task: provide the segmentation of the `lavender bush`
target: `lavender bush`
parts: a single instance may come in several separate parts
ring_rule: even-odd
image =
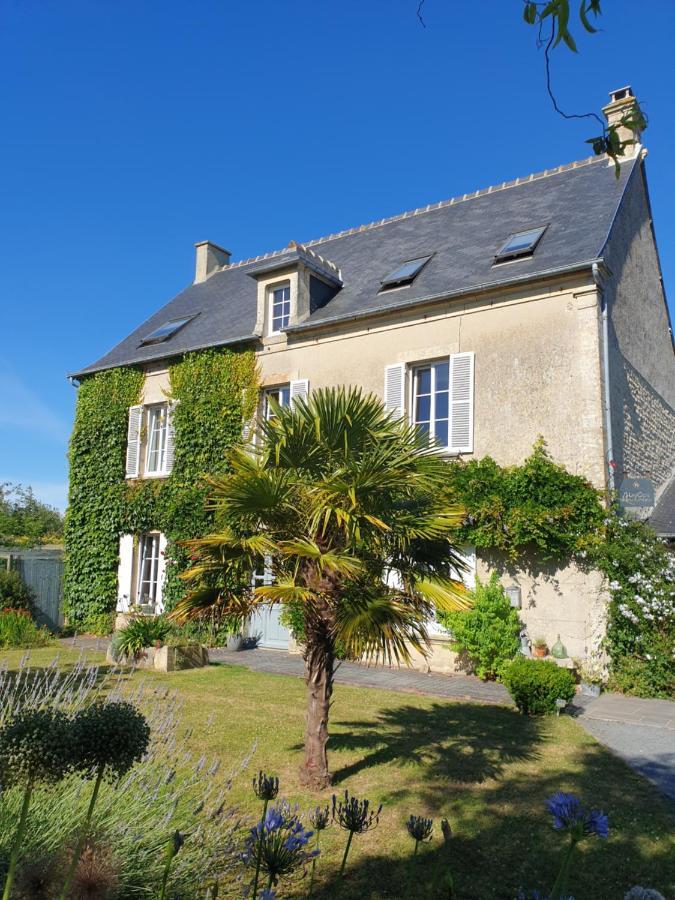
[[[186,840],[171,864],[170,891],[181,896],[191,897],[197,885],[201,889],[218,882],[230,884],[238,879],[241,867],[237,836],[240,821],[227,800],[232,781],[248,762],[244,760],[231,772],[222,773],[217,765],[186,750],[185,735],[180,726],[180,703],[176,694],[158,690],[150,681],[128,681],[128,676],[115,670],[105,671],[81,659],[74,668],[62,668],[57,661],[45,669],[32,670],[25,659],[17,672],[0,671],[0,725],[24,710],[58,710],[72,714],[98,701],[105,703],[127,701],[143,714],[151,728],[147,755],[122,777],[102,783],[91,827],[93,840],[88,857],[99,847],[110,848],[108,861],[113,870],[117,894],[126,898],[158,896],[166,866],[166,845],[177,830]],[[21,868],[29,869],[40,861],[41,881],[48,885],[76,842],[78,828],[84,820],[91,796],[91,780],[73,772],[54,787],[37,785],[31,801],[31,819],[18,864],[17,880],[21,882]],[[22,791],[14,787],[4,793],[0,807],[0,858],[7,859],[21,807]],[[32,888],[32,900],[40,900],[41,895]]]

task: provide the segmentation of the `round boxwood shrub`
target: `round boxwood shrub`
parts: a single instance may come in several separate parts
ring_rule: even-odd
[[[575,691],[575,681],[571,672],[558,666],[553,662],[519,656],[505,668],[502,680],[509,691],[519,711],[526,715],[536,715],[549,714],[556,711],[556,700],[562,699],[568,702],[573,698]]]

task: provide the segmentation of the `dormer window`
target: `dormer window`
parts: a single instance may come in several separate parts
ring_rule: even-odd
[[[291,304],[290,291],[290,283],[280,284],[269,288],[269,334],[273,335],[278,334],[289,325]]]

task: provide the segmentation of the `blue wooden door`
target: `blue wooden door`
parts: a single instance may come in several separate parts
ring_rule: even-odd
[[[280,621],[281,609],[279,605],[268,608],[262,608],[252,617],[249,623],[249,636],[257,638],[258,646],[263,648],[288,650],[290,634],[288,630]]]

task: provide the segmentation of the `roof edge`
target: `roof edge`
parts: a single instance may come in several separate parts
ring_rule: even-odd
[[[471,287],[450,292],[443,292],[413,299],[405,303],[388,304],[370,308],[363,311],[329,317],[313,322],[309,320],[284,329],[285,333],[292,334],[308,331],[344,322],[366,319],[374,315],[380,315],[443,300],[449,300],[480,293],[493,289],[507,288],[538,279],[549,278],[565,274],[591,269],[593,265],[604,261],[602,257],[594,257],[582,262],[526,274],[508,280],[485,282]]]

